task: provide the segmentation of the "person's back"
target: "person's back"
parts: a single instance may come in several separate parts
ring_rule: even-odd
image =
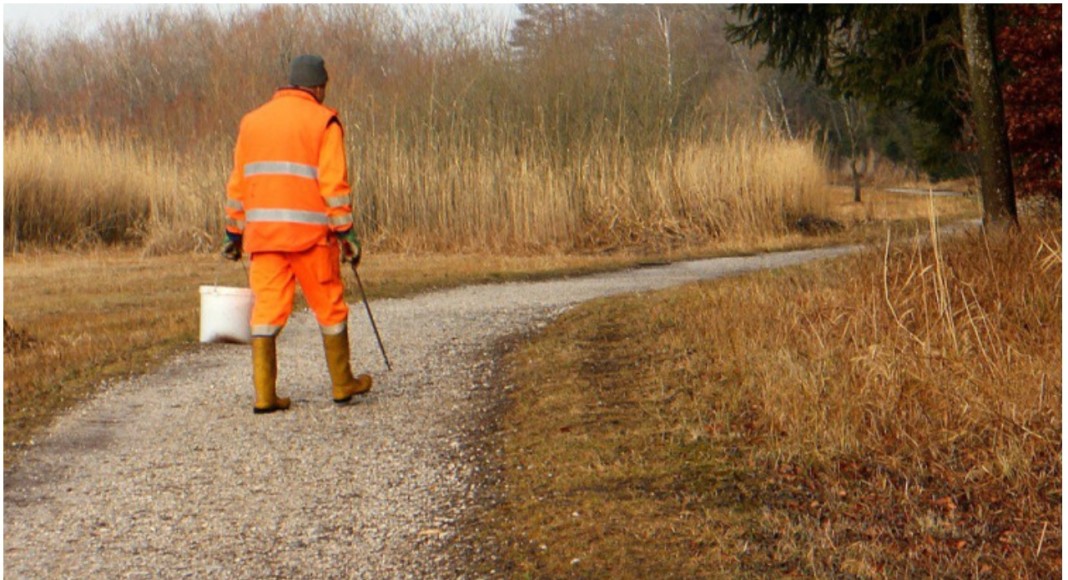
[[[336,113],[316,101],[314,96],[298,88],[278,90],[270,101],[246,115],[241,122],[235,162],[242,172],[243,203],[248,223],[244,236],[244,247],[248,252],[271,251],[299,251],[323,242],[329,232],[327,207],[319,186],[319,167],[322,142],[329,124],[336,121]]]
[[[285,88],[278,91],[272,99],[246,114],[242,120],[240,131],[269,159],[289,158],[292,153],[303,153],[314,152],[316,159],[306,158],[305,163],[312,165],[316,164],[323,132],[330,121],[336,117],[335,111],[315,101],[313,96],[298,88]]]
[[[227,244],[223,256],[236,261],[245,250],[251,255],[250,282],[255,298],[251,322],[256,414],[288,409],[291,400],[275,396],[277,369],[275,341],[291,314],[295,287],[298,282],[321,327],[328,366],[332,378],[334,402],[343,403],[371,389],[372,379],[367,375],[353,376],[350,368],[347,323],[348,307],[344,302],[338,259],[358,265],[361,251],[354,230],[341,125],[334,110],[322,105],[326,90],[327,75],[321,57],[304,54],[291,63],[290,86],[277,90],[272,99],[243,117],[235,146],[234,168],[227,186]]]

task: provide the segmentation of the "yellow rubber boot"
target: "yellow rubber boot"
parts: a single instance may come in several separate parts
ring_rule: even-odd
[[[277,363],[275,337],[253,337],[252,341],[253,363],[253,379],[255,390],[255,396],[254,413],[270,413],[275,411],[288,409],[290,405],[290,399],[276,397]]]
[[[335,403],[346,403],[355,395],[361,395],[369,391],[372,386],[372,379],[369,375],[364,374],[354,377],[351,370],[348,333],[346,328],[341,333],[333,335],[323,335],[323,340],[327,363],[333,386],[333,399]]]

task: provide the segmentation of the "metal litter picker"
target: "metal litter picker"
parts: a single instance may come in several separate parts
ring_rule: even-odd
[[[351,267],[359,289],[361,294],[362,300],[364,305],[376,338],[379,347],[388,370],[393,370],[385,350],[376,324],[373,316],[360,278],[358,273],[356,264],[352,262]]]

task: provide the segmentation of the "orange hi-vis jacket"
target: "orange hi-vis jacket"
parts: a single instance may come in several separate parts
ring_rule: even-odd
[[[227,232],[243,235],[242,245],[244,252],[299,252],[318,244],[328,243],[328,233],[347,231],[353,224],[342,130],[335,110],[321,104],[308,92],[293,87],[278,90],[269,102],[243,116],[234,153],[234,167],[227,186],[226,225]]]

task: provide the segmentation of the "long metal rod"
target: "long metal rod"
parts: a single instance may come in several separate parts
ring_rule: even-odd
[[[362,283],[358,274],[356,264],[352,263],[352,270],[358,285],[364,305],[370,321],[380,349],[388,370],[392,370],[392,367],[385,350],[376,324],[371,311]]]

